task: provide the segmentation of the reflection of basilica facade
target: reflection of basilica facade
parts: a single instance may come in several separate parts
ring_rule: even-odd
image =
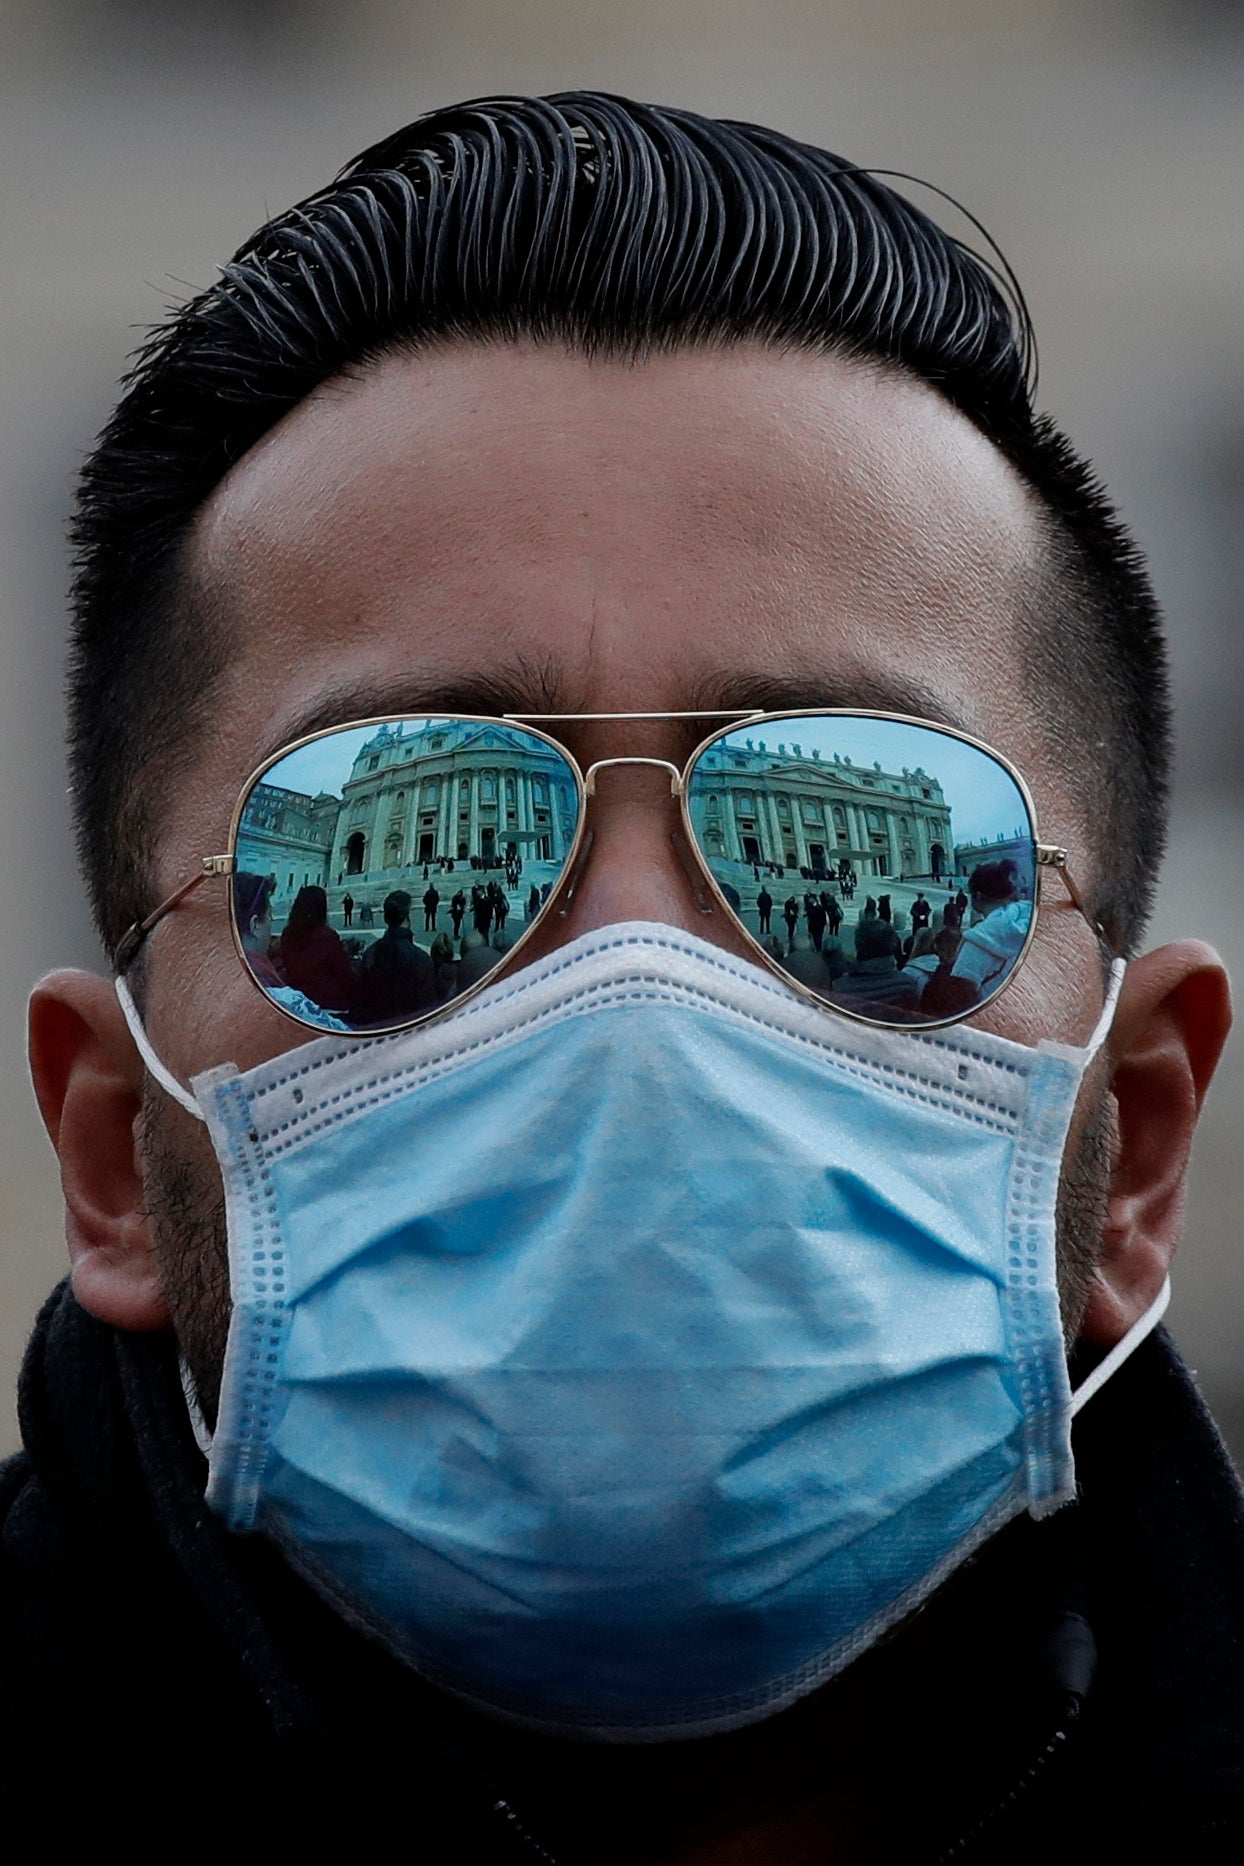
[[[693,821],[707,854],[742,863],[772,862],[783,868],[830,874],[844,858],[862,875],[929,876],[948,869],[953,845],[950,814],[939,782],[919,768],[897,774],[852,764],[849,759],[823,760],[818,751],[805,752],[798,744],[779,744],[775,752],[749,738],[741,744],[722,740],[708,750],[698,764],[691,802]]]
[[[339,798],[326,792],[314,798],[267,782],[255,786],[241,821],[237,853],[238,868],[277,875],[276,902],[284,905],[306,881],[332,887],[352,878],[399,886],[395,873],[441,859],[503,861],[511,851],[529,860],[561,862],[570,851],[578,811],[573,775],[555,751],[533,736],[492,722],[456,721],[421,726],[414,730],[383,726],[361,747]]]

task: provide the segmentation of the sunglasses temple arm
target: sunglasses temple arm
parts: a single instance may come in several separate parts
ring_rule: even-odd
[[[1068,870],[1065,860],[1050,863],[1059,875],[1072,902],[1090,928],[1114,958],[1118,956],[1116,947],[1102,923],[1094,916]]]
[[[212,875],[223,871],[205,866],[201,871],[184,884],[142,920],[133,924],[122,937],[113,955],[113,969],[118,976],[123,975],[151,930],[170,912]]]

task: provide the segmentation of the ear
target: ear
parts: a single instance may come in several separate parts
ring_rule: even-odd
[[[1104,1348],[1112,1346],[1157,1298],[1181,1234],[1187,1167],[1199,1112],[1231,1024],[1230,984],[1214,950],[1197,941],[1169,944],[1130,963],[1108,1043],[1112,1091],[1117,1111],[1117,1138],[1101,1257],[1080,1332],[1084,1339]]]
[[[170,1327],[147,1218],[137,1139],[141,1108],[143,1069],[110,982],[87,972],[65,970],[51,974],[36,986],[29,1005],[29,1059],[38,1105],[60,1164],[74,1294],[81,1305],[100,1320],[128,1330],[147,1331]]]

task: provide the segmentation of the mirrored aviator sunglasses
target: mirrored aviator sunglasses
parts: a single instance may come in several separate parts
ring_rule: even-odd
[[[153,926],[208,875],[228,875],[233,941],[251,979],[278,1010],[310,1030],[383,1034],[411,1028],[465,1001],[513,961],[550,912],[567,911],[590,847],[586,804],[605,759],[584,774],[567,750],[539,725],[597,716],[421,715],[360,721],[318,732],[279,751],[248,780],[235,811],[227,855],[203,858],[202,871],[124,936],[115,959],[121,974]],[[997,752],[952,729],[895,715],[842,709],[733,716],[699,745],[683,768],[643,758],[669,772],[687,844],[701,871],[700,909],[726,914],[760,960],[801,994],[847,1017],[878,1026],[933,1028],[969,1017],[1004,990],[1027,954],[1035,929],[1038,866],[1059,867],[1073,901],[1099,936],[1066,872],[1066,851],[1038,843],[1031,799],[1021,777]],[[722,719],[723,715],[611,715],[623,719]]]

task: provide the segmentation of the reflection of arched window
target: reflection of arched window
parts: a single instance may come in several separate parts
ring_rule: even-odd
[[[543,804],[547,802],[547,789],[544,780],[536,777],[533,781],[533,798],[536,803]]]
[[[389,868],[399,866],[401,850],[401,838],[395,835],[391,835],[386,839],[384,857],[384,865]]]
[[[468,797],[470,792],[470,782],[469,778],[462,778],[460,785],[460,795],[464,797]]]
[[[834,805],[832,811],[834,821],[837,826],[845,828],[846,824],[845,808],[841,805]]]
[[[505,781],[505,796],[507,803],[514,803],[516,794],[515,789],[515,783],[513,778],[507,778]]]
[[[346,873],[353,875],[363,872],[366,842],[363,833],[359,831],[352,834],[348,839],[346,845]]]
[[[754,813],[754,801],[751,793],[741,792],[738,796],[737,806],[739,811],[745,814],[750,815]]]
[[[707,810],[709,814],[718,814],[720,809],[720,799],[718,793],[711,793],[707,799]]]
[[[879,832],[883,830],[882,814],[878,809],[869,808],[865,811],[867,826],[871,832]]]
[[[481,797],[483,801],[490,802],[496,801],[496,781],[494,776],[490,775],[483,778],[481,784]]]

